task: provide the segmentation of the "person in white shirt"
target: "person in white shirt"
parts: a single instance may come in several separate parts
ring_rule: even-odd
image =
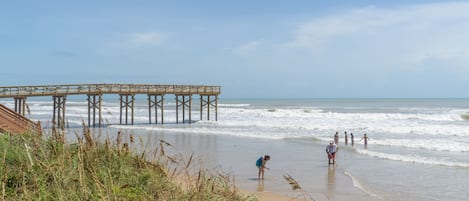
[[[331,141],[329,145],[326,148],[326,152],[328,156],[329,161],[329,165],[330,164],[335,164],[335,157],[338,150],[338,148],[336,144],[335,145],[333,141]],[[332,163],[331,162],[332,159]]]

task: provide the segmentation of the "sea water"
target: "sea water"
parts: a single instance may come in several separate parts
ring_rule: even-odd
[[[103,103],[103,125],[116,129],[130,129],[134,131],[162,133],[169,135],[212,136],[221,136],[260,142],[267,142],[262,145],[265,152],[276,146],[285,152],[288,160],[288,154],[294,155],[305,160],[316,160],[321,164],[324,158],[312,157],[316,155],[323,157],[322,149],[332,140],[335,132],[339,132],[338,173],[349,179],[356,188],[377,200],[466,200],[469,196],[469,123],[464,117],[469,111],[469,99],[287,99],[283,100],[247,99],[220,99],[218,106],[218,121],[215,121],[215,111],[212,107],[209,121],[204,108],[201,121],[198,104],[194,104],[192,115],[192,123],[176,124],[175,101],[165,100],[164,125],[148,125],[148,103],[143,99],[136,102],[135,110],[134,125],[119,126],[119,103],[114,100],[105,99]],[[69,127],[79,127],[83,122],[87,123],[87,101],[77,98],[66,101],[66,122]],[[43,126],[49,126],[52,113],[52,101],[28,99],[28,117],[41,121]],[[320,187],[316,187],[317,182],[309,182],[301,179],[307,191],[326,191]],[[314,165],[309,163],[297,163],[298,171],[304,171]],[[361,139],[366,132],[370,139],[366,147]],[[13,108],[14,102],[3,99],[1,103]],[[344,144],[345,130],[348,134],[348,145]],[[355,134],[354,145],[351,144],[350,133]],[[327,165],[316,167],[327,169]]]

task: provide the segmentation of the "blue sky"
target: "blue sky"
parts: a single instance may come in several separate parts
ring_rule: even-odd
[[[469,2],[461,1],[292,1],[256,1],[250,0],[226,1],[10,1],[0,3],[0,64],[2,71],[0,85],[62,84],[87,83],[136,83],[221,85],[223,98],[436,98],[469,97]]]

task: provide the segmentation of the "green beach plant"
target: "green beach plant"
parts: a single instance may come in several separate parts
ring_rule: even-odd
[[[2,162],[0,166],[1,200],[241,200],[258,200],[254,197],[242,195],[234,185],[234,178],[222,172],[212,172],[201,168],[193,175],[190,170],[194,162],[193,153],[187,161],[177,157],[168,155],[165,149],[174,147],[167,142],[161,139],[158,149],[150,160],[147,152],[135,153],[133,148],[141,145],[136,145],[132,134],[129,138],[129,143],[125,143],[120,135],[113,144],[108,136],[102,142],[95,140],[88,128],[84,126],[82,135],[77,134],[77,141],[73,143],[65,143],[65,131],[58,129],[53,129],[48,137],[33,135],[10,135],[0,134],[0,155]]]

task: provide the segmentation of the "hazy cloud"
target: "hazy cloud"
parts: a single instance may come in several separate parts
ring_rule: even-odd
[[[382,9],[372,6],[358,9],[354,9],[314,19],[299,26],[294,32],[294,39],[288,42],[288,47],[313,49],[317,50],[334,48],[348,51],[352,54],[357,51],[364,53],[368,52],[372,55],[379,55],[390,60],[397,60],[403,63],[418,65],[429,60],[455,60],[468,61],[469,51],[469,39],[466,35],[469,35],[469,2],[450,2],[448,3],[435,3]]]
[[[360,9],[356,9],[345,11],[341,14],[327,16],[313,20],[302,25],[295,31],[295,38],[290,44],[296,46],[311,47],[315,47],[320,44],[332,40],[336,37],[355,34],[365,34],[375,32],[385,32],[391,29],[403,32],[415,30],[431,30],[436,27],[450,26],[455,22],[466,24],[469,19],[469,3],[461,2],[456,3],[443,3],[404,7],[395,9],[381,9],[374,7],[368,7]],[[460,25],[462,30],[468,29]],[[431,32],[425,34],[432,34]]]
[[[259,41],[253,41],[243,44],[238,47],[233,49],[233,53],[241,56],[245,56],[250,54],[251,53],[255,51],[260,47],[261,43],[260,39]]]
[[[133,33],[129,35],[128,43],[131,45],[136,46],[152,46],[159,45],[166,39],[166,35],[164,33],[155,31],[153,32],[143,32]]]

